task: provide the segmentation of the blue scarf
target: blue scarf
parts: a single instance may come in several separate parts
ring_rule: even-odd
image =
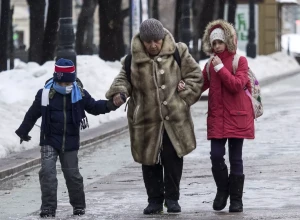
[[[76,82],[77,81],[73,82],[73,87],[71,92],[72,108],[72,114],[73,124],[76,126],[80,126],[81,129],[84,129],[88,127],[88,122],[87,118],[85,114],[84,108],[81,103],[82,97],[80,89]],[[67,95],[66,88],[67,87],[64,87],[60,86],[51,79],[49,82],[47,82],[43,90],[42,95],[42,130],[43,128],[45,134],[49,134],[50,132],[50,117],[49,98],[49,93],[52,86],[55,90],[57,92],[64,95]]]

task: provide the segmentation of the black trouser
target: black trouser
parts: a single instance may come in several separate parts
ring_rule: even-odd
[[[243,168],[242,151],[243,143],[244,139],[240,138],[228,138],[228,145],[230,168],[230,174],[239,175],[243,175]],[[224,157],[225,153],[225,145],[227,141],[227,137],[223,139],[212,139],[211,142],[211,153],[210,151],[211,156],[212,168],[215,170],[223,170],[226,166]]]
[[[86,207],[83,180],[78,168],[78,151],[70,151],[62,153],[50,146],[46,145],[41,147],[41,168],[39,172],[39,177],[41,189],[42,197],[42,202],[41,209],[52,209],[56,210],[57,206],[57,179],[56,164],[57,158],[59,155],[61,166],[64,176],[68,190],[69,195],[70,203],[73,207],[84,208]]]
[[[163,137],[161,156],[161,164],[157,164],[152,166],[142,165],[143,177],[148,196],[148,203],[163,203],[164,199],[179,200],[180,182],[182,174],[183,164],[183,158],[179,158],[165,130]]]

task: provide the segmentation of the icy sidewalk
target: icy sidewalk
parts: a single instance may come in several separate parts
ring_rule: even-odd
[[[72,209],[66,196],[58,202],[57,219],[92,219],[111,220],[130,219],[134,220],[143,219],[173,219],[184,220],[188,219],[215,220],[252,220],[256,219],[265,220],[276,219],[293,220],[300,219],[300,188],[299,184],[300,178],[298,168],[300,164],[299,158],[300,154],[300,138],[298,134],[300,117],[300,108],[298,104],[300,100],[300,90],[296,87],[300,77],[291,78],[289,83],[283,85],[288,89],[283,93],[279,93],[282,89],[275,84],[266,91],[264,98],[265,114],[256,122],[256,139],[246,141],[244,147],[244,172],[246,177],[243,197],[244,207],[244,213],[228,213],[228,206],[221,212],[212,211],[212,202],[215,196],[216,188],[211,172],[210,153],[210,143],[206,139],[206,118],[205,114],[207,107],[207,102],[198,102],[192,108],[192,112],[197,140],[197,149],[184,158],[184,170],[181,183],[181,196],[179,201],[183,213],[168,215],[164,207],[164,214],[147,216],[142,213],[147,204],[147,198],[142,177],[141,165],[134,163],[130,163],[110,174],[99,179],[91,173],[88,177],[96,181],[86,186],[87,211],[85,216],[77,217],[72,216]],[[100,160],[97,164],[89,163],[90,167],[105,166],[104,162]],[[23,219],[38,219],[38,211]],[[118,153],[121,161],[124,156],[123,151]],[[122,139],[122,144],[128,145],[129,141]],[[82,157],[82,165],[86,163]],[[228,154],[225,160],[228,164]],[[277,91],[275,97],[273,91]]]

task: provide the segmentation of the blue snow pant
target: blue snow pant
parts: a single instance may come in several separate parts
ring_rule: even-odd
[[[69,197],[70,204],[74,207],[79,208],[86,208],[83,180],[83,178],[79,172],[78,163],[78,151],[68,151],[63,153],[58,151],[52,147],[48,145],[41,147],[41,168],[39,172],[39,177],[42,196],[41,195],[42,201],[41,209],[51,209],[56,210],[57,206],[57,184],[58,186],[57,178],[56,165],[57,157],[59,156],[61,167],[66,183],[68,189]]]
[[[228,139],[228,150],[229,154],[230,170],[230,174],[239,175],[237,176],[243,175],[243,166],[242,153],[243,143],[244,139],[240,138],[224,138],[222,139],[211,139],[211,153],[210,151],[212,165],[212,169],[215,170],[222,170],[226,168],[227,166],[226,167],[224,156],[226,151],[225,146]]]

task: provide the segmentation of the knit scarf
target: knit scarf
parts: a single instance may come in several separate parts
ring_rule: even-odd
[[[76,126],[80,126],[81,129],[84,129],[88,127],[88,122],[87,118],[85,114],[84,108],[81,104],[82,97],[80,89],[78,86],[76,81],[74,82],[73,83],[73,87],[71,93],[72,110],[72,114],[73,124]],[[50,89],[53,87],[54,89],[58,86],[54,86],[54,83],[52,78],[49,82],[47,82],[42,92],[41,107],[42,105],[42,129],[46,135],[50,133],[50,122],[51,124],[50,117],[49,96]],[[64,95],[61,91],[57,89],[56,91]]]

